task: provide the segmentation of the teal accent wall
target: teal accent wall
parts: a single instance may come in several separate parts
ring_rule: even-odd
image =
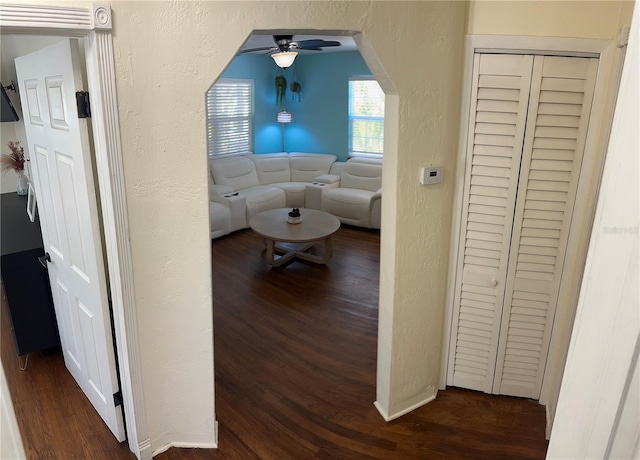
[[[235,57],[222,74],[221,78],[232,78],[253,79],[254,83],[254,144],[253,149],[255,153],[280,152],[281,144],[281,134],[280,125],[275,122],[275,83],[269,76],[274,70],[275,64],[270,56],[264,55],[245,54]]]
[[[359,76],[370,77],[371,73],[358,51],[324,54],[320,53],[297,56],[293,67],[283,71],[288,85],[296,79],[302,86],[300,101],[292,101],[292,96],[288,87],[285,107],[293,116],[292,123],[285,125],[285,152],[295,151],[315,153],[328,153],[337,155],[339,160],[346,161],[348,154],[348,82],[350,77]],[[227,78],[250,78],[254,80],[255,95],[254,118],[254,150],[255,154],[278,152],[282,151],[281,126],[275,120],[276,114],[280,109],[275,102],[275,77],[281,72],[269,55],[242,55],[235,58],[221,76]]]

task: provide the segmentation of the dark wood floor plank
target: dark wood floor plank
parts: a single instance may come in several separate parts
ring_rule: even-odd
[[[0,352],[9,390],[11,395],[27,457],[34,460],[51,459],[124,459],[131,460],[135,458],[125,443],[118,443],[66,369],[60,350],[56,349],[30,354],[27,369],[22,372],[16,352],[6,302],[2,294],[2,306],[0,320]]]
[[[220,423],[236,425],[238,417],[246,417],[254,423],[263,418],[270,423],[258,423],[250,435],[252,441],[259,436],[254,431],[267,427],[277,433],[297,434],[300,443],[318,445],[314,458],[544,458],[546,447],[544,436],[544,409],[536,403],[522,399],[492,396],[466,390],[450,389],[440,393],[436,401],[393,422],[385,423],[373,406],[375,390],[379,256],[379,233],[343,226],[334,238],[334,256],[326,267],[298,261],[282,268],[272,268],[264,262],[263,244],[251,231],[239,232],[214,242],[214,312],[217,400],[217,416]],[[274,458],[269,445],[250,445],[263,458]],[[240,401],[226,401],[224,406],[219,405],[221,387],[237,389],[221,397],[239,397]],[[221,438],[217,458],[225,458],[225,451],[232,452],[235,445],[226,445]],[[291,444],[287,453],[278,450],[279,458],[300,458]],[[237,431],[234,440],[242,442],[249,433]],[[234,412],[227,417],[224,407],[234,407]]]
[[[214,266],[214,343],[216,382],[215,395],[216,417],[219,422],[219,449],[171,449],[155,457],[160,460],[209,459],[233,460],[368,459],[543,459],[548,445],[544,439],[545,409],[533,401],[452,388],[440,392],[436,400],[396,420],[385,423],[373,405],[375,399],[379,280],[379,232],[343,226],[334,237],[334,256],[325,267],[300,261],[275,269],[265,262],[264,242],[249,230],[237,232],[212,242]],[[60,353],[33,354],[27,372],[19,371],[4,307],[2,315],[2,356],[24,441],[31,459],[133,459],[126,446],[117,444],[65,369]]]

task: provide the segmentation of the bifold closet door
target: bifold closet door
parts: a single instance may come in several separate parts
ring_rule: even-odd
[[[539,397],[557,302],[569,231],[582,160],[597,69],[597,59],[564,57],[478,54],[474,58],[473,87],[471,105],[467,165],[447,381],[451,385],[494,393],[533,398]]]
[[[457,269],[455,302],[447,381],[449,385],[491,392],[497,356],[510,242],[531,80],[533,56],[475,54],[474,59],[473,81],[467,151],[469,155],[466,167],[465,188]]]
[[[503,314],[493,392],[502,394],[539,399],[557,302],[569,231],[579,178],[591,108],[597,70],[598,60],[593,58],[537,56],[534,61],[532,84],[526,127],[511,246],[507,274]]]

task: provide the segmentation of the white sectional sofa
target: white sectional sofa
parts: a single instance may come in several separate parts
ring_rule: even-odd
[[[209,168],[213,185],[210,184],[210,194],[216,197],[217,202],[226,203],[225,199],[232,201],[238,194],[246,198],[246,216],[245,227],[254,215],[268,209],[282,208],[287,207],[285,192],[280,188],[267,186],[260,184],[255,166],[248,156],[235,156],[210,161]]]
[[[359,158],[352,158],[346,162],[340,175],[339,187],[323,190],[320,209],[336,216],[343,223],[360,227],[380,229],[381,223],[382,161],[377,159]]]
[[[211,235],[212,239],[249,226],[250,219],[256,214],[269,209],[302,207],[325,210],[337,216],[343,223],[370,228],[380,228],[381,160],[351,159],[346,162],[336,162],[336,155],[294,152],[290,153],[283,152],[270,154],[250,154],[210,160],[209,165]]]
[[[329,180],[326,176],[337,159],[336,155],[293,152],[289,154],[285,153],[251,155],[250,158],[255,166],[260,184],[280,188],[285,192],[286,200],[286,207],[304,208],[306,203],[305,196],[306,186],[315,181],[325,181]],[[334,177],[333,182],[338,180]]]

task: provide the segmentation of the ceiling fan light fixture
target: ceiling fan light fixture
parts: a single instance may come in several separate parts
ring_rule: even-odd
[[[286,68],[290,67],[293,63],[298,53],[289,51],[287,52],[282,52],[276,53],[271,55],[277,65],[282,68]]]

